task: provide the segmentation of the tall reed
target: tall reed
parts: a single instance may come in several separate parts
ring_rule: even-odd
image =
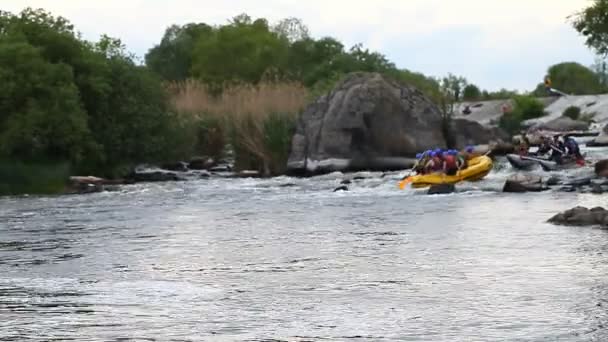
[[[283,82],[264,81],[256,85],[246,84],[226,84],[219,94],[208,86],[195,80],[190,80],[168,85],[174,107],[179,114],[180,120],[190,121],[194,125],[204,127],[199,138],[207,146],[218,143],[218,134],[224,139],[223,143],[230,141],[235,149],[237,167],[241,169],[257,169],[267,175],[274,175],[283,172],[286,162],[296,117],[305,107],[308,97],[308,91],[301,83],[281,81]]]

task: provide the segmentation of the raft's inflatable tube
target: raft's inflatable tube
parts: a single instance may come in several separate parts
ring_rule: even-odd
[[[529,156],[523,156],[512,154],[507,155],[507,159],[511,165],[515,168],[522,170],[529,170],[538,165],[545,171],[554,171],[573,168],[578,166],[575,159],[565,159],[563,163],[559,164],[553,161],[546,159]]]
[[[514,154],[509,154],[505,156],[511,165],[513,167],[520,170],[530,170],[538,165],[539,163],[538,161],[526,158],[522,158],[520,155]]]
[[[411,183],[413,188],[422,188],[440,184],[454,184],[465,181],[478,181],[485,177],[493,169],[493,163],[490,157],[484,156],[476,157],[468,161],[468,166],[466,169],[459,171],[456,175],[452,176],[441,174],[434,174],[413,176],[409,178],[409,183]]]

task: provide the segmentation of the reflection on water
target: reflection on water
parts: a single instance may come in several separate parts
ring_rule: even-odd
[[[608,340],[606,308],[608,304],[608,233],[598,229],[556,227],[543,222],[558,211],[577,205],[599,205],[600,196],[550,193],[512,196],[489,191],[500,187],[500,173],[453,196],[426,196],[396,190],[396,174],[359,181],[346,193],[330,192],[342,179],[334,174],[310,180],[281,178],[269,180],[219,180],[130,186],[119,192],[76,197],[6,198],[0,200],[0,340],[17,341],[73,340],[78,341],[193,341],[274,340],[443,341],[498,340],[521,341],[603,341]]]

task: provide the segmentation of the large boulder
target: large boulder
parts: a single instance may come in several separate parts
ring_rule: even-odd
[[[376,73],[353,73],[340,82],[333,91],[323,96],[307,107],[300,117],[292,141],[291,153],[288,162],[288,172],[300,174],[319,173],[351,169],[386,170],[388,165],[396,169],[408,168],[412,161],[404,157],[411,157],[420,151],[436,147],[446,147],[446,141],[442,131],[442,116],[439,108],[418,90],[410,86],[402,85]]]
[[[509,140],[509,135],[501,129],[496,127],[486,127],[475,121],[464,119],[454,119],[450,122],[449,139],[455,147],[461,149],[469,145],[494,144],[502,143]]]
[[[503,188],[503,192],[512,193],[537,192],[548,190],[548,187],[543,182],[541,177],[529,174],[516,174],[509,177],[506,182]]]
[[[597,162],[595,165],[595,172],[598,177],[601,177],[608,178],[608,159],[604,160],[602,160]]]
[[[576,226],[581,226],[600,225],[605,227],[608,226],[608,211],[600,207],[590,209],[583,207],[576,207],[559,214],[558,214],[551,218],[548,222],[559,225]]]
[[[562,132],[566,132],[585,131],[589,129],[589,123],[584,121],[574,120],[568,117],[562,116],[557,118],[550,121],[544,123],[540,123],[532,126],[531,131],[539,131]]]

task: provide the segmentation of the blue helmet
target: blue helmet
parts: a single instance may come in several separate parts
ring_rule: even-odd
[[[417,153],[419,154],[416,154],[416,159],[421,159],[423,155],[421,153]]]
[[[466,150],[468,153],[472,153],[474,151],[474,147],[472,146],[468,146],[467,145]]]
[[[431,152],[430,153],[430,157],[436,157],[437,155],[438,154],[434,151],[433,151]]]

